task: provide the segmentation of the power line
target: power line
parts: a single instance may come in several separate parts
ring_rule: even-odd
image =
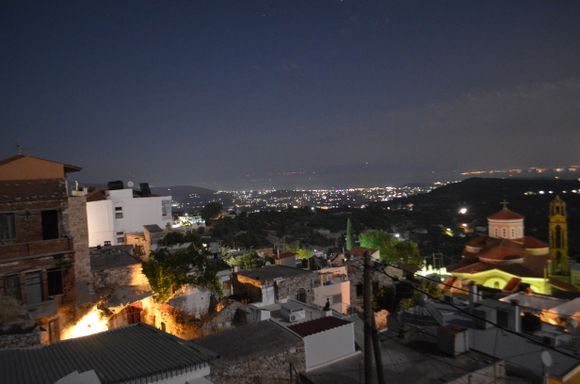
[[[517,336],[525,339],[533,343],[541,346],[545,348],[550,349],[563,355],[574,359],[578,359],[578,357],[541,342],[529,336],[517,332],[504,327],[490,320],[477,316],[466,310],[452,303],[446,302],[440,299],[435,297],[426,291],[411,284],[411,287],[419,292],[424,294],[433,300],[446,305],[450,306],[460,312],[476,319],[492,325],[506,332]],[[390,275],[385,271],[381,269],[380,273],[381,272],[390,278],[396,281],[399,280],[398,277]]]
[[[413,275],[428,281],[429,281],[449,287],[458,290],[466,292],[469,294],[474,294],[468,289],[463,288],[452,286],[454,285],[444,282],[435,279],[420,275]],[[405,272],[414,274],[414,272],[392,264],[388,263],[383,263],[386,265],[394,268],[399,269]],[[558,314],[559,317],[578,319],[580,319],[580,315]],[[520,307],[532,310],[541,311],[545,310],[543,308],[539,308],[526,306],[522,306]],[[482,303],[478,303],[481,305],[490,308],[495,308],[493,307]],[[476,295],[481,298],[484,296],[479,292],[477,292]],[[500,300],[489,298],[488,297],[489,300],[494,300],[500,302],[502,301]]]

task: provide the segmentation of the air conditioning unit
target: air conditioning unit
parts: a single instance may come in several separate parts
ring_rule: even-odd
[[[285,320],[292,323],[293,322],[302,321],[306,319],[306,314],[304,308],[300,305],[293,303],[285,303],[281,305],[281,309],[280,313]]]

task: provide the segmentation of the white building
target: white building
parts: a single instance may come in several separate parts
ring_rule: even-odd
[[[116,245],[125,243],[125,233],[143,232],[143,226],[157,224],[161,229],[172,223],[171,196],[154,196],[137,192],[132,189],[99,190],[91,193],[87,196],[87,217],[89,237],[89,246],[92,247],[107,244]]]
[[[346,267],[342,266],[343,267],[324,268],[318,271],[321,279],[321,285],[313,288],[314,294],[314,304],[324,307],[327,303],[330,304],[330,308],[340,313],[346,314],[350,306],[350,283],[347,272]]]

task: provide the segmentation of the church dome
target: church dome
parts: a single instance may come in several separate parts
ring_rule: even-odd
[[[488,217],[488,235],[492,238],[497,238],[515,240],[524,238],[524,216],[518,213],[512,211],[505,206],[508,202],[503,202],[504,206],[501,210],[489,216]]]
[[[489,216],[488,215],[488,220],[523,220],[524,216],[513,211],[512,211],[506,207],[504,207],[499,211]]]

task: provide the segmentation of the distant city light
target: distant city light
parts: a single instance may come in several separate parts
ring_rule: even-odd
[[[469,210],[465,207],[463,207],[459,209],[458,212],[460,214],[465,215],[468,211]]]

